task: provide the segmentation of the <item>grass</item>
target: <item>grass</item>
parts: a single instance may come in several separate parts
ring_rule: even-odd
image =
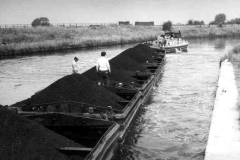
[[[220,28],[215,26],[208,27],[192,26],[185,26],[181,27],[176,27],[173,29],[177,31],[180,30],[183,36],[183,37],[192,38],[210,38],[227,37],[240,37],[240,26],[229,26]]]
[[[221,62],[222,62],[227,59],[234,64],[238,62],[240,62],[240,44],[237,45],[231,49],[231,50],[220,58],[219,64],[221,67]]]
[[[156,36],[164,33],[161,27],[157,26],[122,26],[114,25],[116,26],[84,27],[75,28],[57,27],[48,27],[26,28],[22,28],[0,29],[0,43],[5,43],[8,45],[0,45],[0,56],[31,53],[36,52],[59,50],[74,48],[92,47],[97,46],[117,44],[122,44],[126,43],[147,41],[156,39]],[[236,26],[219,28],[217,27],[203,28],[195,26],[185,26],[183,27],[173,27],[174,31],[181,31],[184,38],[190,38],[201,37],[205,38],[224,37],[233,37],[240,36],[240,27]]]

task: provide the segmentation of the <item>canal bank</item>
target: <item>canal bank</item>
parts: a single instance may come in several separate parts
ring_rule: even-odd
[[[221,63],[221,67],[219,76],[218,87],[216,94],[216,97],[213,112],[210,130],[209,135],[208,142],[205,153],[205,160],[233,160],[240,159],[240,154],[239,150],[240,146],[239,121],[239,112],[237,104],[238,94],[235,78],[234,71],[232,63],[226,60]]]
[[[29,54],[40,52],[47,52],[74,49],[87,48],[120,44],[136,43],[139,42],[155,40],[157,36],[163,34],[164,32],[161,27],[157,26],[134,26],[129,25],[125,26],[110,26],[88,27],[73,28],[59,27],[47,27],[25,28],[16,28],[0,29],[0,43],[3,45],[0,45],[0,56],[3,57],[7,56]],[[217,27],[204,27],[194,26],[188,27],[178,26],[174,26],[173,31],[181,31],[183,38],[208,38],[231,37],[240,37],[240,26],[230,26],[221,28]]]

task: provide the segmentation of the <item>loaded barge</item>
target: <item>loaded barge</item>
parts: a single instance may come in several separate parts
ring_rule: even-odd
[[[84,73],[67,76],[57,81],[53,84],[28,99],[12,105],[11,108],[17,108],[18,112],[18,116],[31,120],[53,132],[77,143],[80,146],[68,145],[55,148],[59,154],[62,154],[70,159],[84,159],[88,160],[93,159],[100,160],[102,159],[107,160],[112,158],[117,148],[119,143],[123,143],[129,129],[139,109],[151,93],[153,87],[156,83],[161,75],[165,61],[165,52],[156,52],[148,46],[141,44],[121,53],[110,61],[112,72],[116,71],[119,75],[112,75],[110,85],[100,84],[95,72],[95,66]],[[80,80],[83,79],[85,80],[78,84],[80,88],[85,85],[91,85],[93,92],[90,93],[94,96],[90,101],[83,101],[87,98],[83,98],[82,101],[78,100],[79,96],[83,96],[82,91],[80,95],[76,88],[69,88],[69,83],[64,82],[67,78],[71,80],[71,87]],[[94,95],[100,87],[102,95],[97,94],[104,102],[104,95],[109,93],[113,95],[116,100],[116,105],[104,105]],[[66,95],[66,90],[71,90],[71,92],[76,92],[75,95]],[[136,63],[132,69],[126,61],[132,62],[131,64]],[[46,100],[50,97],[56,97],[54,101]],[[140,70],[136,70],[136,65],[139,65]],[[87,97],[89,91],[84,91]],[[123,81],[122,77],[125,75],[126,77]],[[67,84],[65,88],[61,85]],[[78,98],[71,98],[76,95]],[[124,63],[121,59],[125,59]],[[65,93],[60,95],[60,92]]]

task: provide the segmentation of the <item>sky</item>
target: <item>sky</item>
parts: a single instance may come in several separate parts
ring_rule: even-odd
[[[169,20],[174,24],[180,23],[185,25],[189,19],[204,21],[206,24],[214,20],[215,16],[220,13],[224,13],[228,21],[235,18],[240,18],[240,0],[0,0],[0,24],[31,24],[35,18],[43,17],[47,17],[51,23],[118,23],[118,21],[129,21],[133,23],[137,21],[154,21],[154,24],[159,25]]]

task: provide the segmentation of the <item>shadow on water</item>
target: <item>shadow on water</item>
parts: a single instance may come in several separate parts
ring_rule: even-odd
[[[215,49],[225,49],[226,45],[226,40],[224,39],[216,39],[215,42]]]

